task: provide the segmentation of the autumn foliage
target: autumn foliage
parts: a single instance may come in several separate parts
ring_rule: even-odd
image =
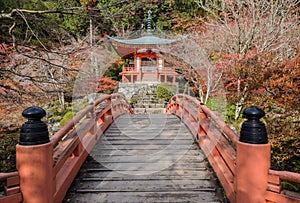
[[[266,113],[264,120],[268,129],[269,139],[272,146],[272,166],[284,170],[300,172],[300,163],[299,159],[300,155],[300,141],[299,137],[300,127],[300,118],[299,114],[300,110],[300,55],[297,55],[290,59],[279,62],[274,62],[274,56],[269,54],[256,54],[249,57],[240,58],[238,57],[226,56],[226,59],[230,58],[231,64],[224,73],[224,81],[227,94],[227,98],[230,104],[235,104],[239,98],[237,93],[238,85],[240,85],[240,89],[245,91],[241,91],[240,94],[244,94],[245,100],[243,104],[245,108],[252,105],[255,105],[263,109]],[[240,84],[238,84],[238,77],[240,80]]]
[[[118,84],[118,82],[107,77],[103,77],[98,80],[98,85],[96,91],[98,93],[104,93],[109,94],[113,93],[113,92],[116,88]]]

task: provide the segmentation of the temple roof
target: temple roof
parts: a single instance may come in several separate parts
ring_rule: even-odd
[[[112,41],[113,45],[118,47],[137,48],[150,48],[155,46],[160,45],[172,44],[182,40],[182,37],[178,39],[170,39],[162,38],[155,36],[152,34],[151,19],[151,11],[148,11],[147,28],[147,32],[145,35],[138,38],[130,39],[118,39],[114,37],[108,36],[107,37]]]
[[[123,40],[108,36],[108,38],[115,42],[119,44],[130,45],[141,47],[140,46],[158,45],[165,44],[171,44],[176,42],[180,40],[181,39],[174,39],[176,40],[161,38],[157,37],[151,34],[152,35],[148,35],[144,36],[134,39]]]

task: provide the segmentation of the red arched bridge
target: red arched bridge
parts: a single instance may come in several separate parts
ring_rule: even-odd
[[[259,119],[264,114],[254,106],[245,114],[249,121],[245,121],[240,138],[213,112],[194,98],[186,95],[175,95],[167,104],[164,115],[135,115],[129,104],[123,96],[118,94],[113,94],[102,97],[76,114],[69,122],[49,139],[46,125],[39,120],[46,114],[42,109],[35,107],[23,112],[23,116],[29,119],[23,126],[21,131],[20,142],[16,147],[16,161],[17,171],[8,173],[0,173],[0,179],[5,185],[5,193],[0,196],[0,203],[29,202],[29,203],[76,202],[223,202],[222,197],[218,192],[218,187],[222,187],[227,199],[231,202],[300,202],[299,194],[281,189],[281,181],[300,183],[300,174],[284,171],[270,170],[270,145],[267,141],[264,129]],[[212,169],[221,186],[213,181]]]

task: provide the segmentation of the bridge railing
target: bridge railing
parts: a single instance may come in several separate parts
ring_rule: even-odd
[[[53,146],[58,146],[54,148],[54,156],[53,154],[54,162],[54,175],[56,175],[56,187],[54,197],[55,202],[60,202],[66,194],[67,190],[78,172],[85,159],[107,127],[112,123],[113,119],[124,113],[132,113],[128,102],[121,94],[114,94],[112,95],[106,95],[96,100],[94,104],[88,106],[78,113],[50,139]]]
[[[300,202],[300,195],[298,191],[298,193],[287,190],[283,190],[282,187],[281,182],[283,181],[287,181],[296,183],[300,184],[300,174],[298,173],[291,172],[287,171],[283,171],[269,170],[268,177],[268,186],[266,196],[266,200],[270,202],[287,202],[285,203],[294,202]]]
[[[188,127],[192,133],[196,141],[204,152],[214,171],[223,187],[227,197],[232,202],[295,202],[300,201],[300,197],[288,191],[283,191],[279,183],[284,180],[300,183],[300,174],[289,172],[270,170],[270,144],[251,144],[241,142],[239,136],[219,117],[207,107],[199,102],[196,98],[182,94],[178,94],[171,98],[166,108],[166,113],[176,114]]]
[[[234,190],[234,184],[235,164],[236,154],[234,145],[238,139],[237,135],[218,117],[208,108],[200,103],[196,98],[182,94],[177,94],[169,102],[166,111],[168,113],[176,114],[188,126],[197,142],[205,154],[214,170],[226,193],[226,194],[232,203],[235,199]]]
[[[16,192],[18,188],[22,193],[22,197],[21,201],[28,202],[62,202],[63,199],[68,189],[83,163],[91,150],[105,130],[112,122],[117,117],[122,114],[129,113],[133,113],[127,100],[121,94],[115,94],[111,95],[106,95],[96,100],[94,104],[89,105],[75,115],[70,121],[51,137],[49,141],[42,144],[24,145],[18,144],[16,148],[16,163],[18,171],[11,174],[1,174],[0,179],[6,179],[8,183],[5,187],[13,185],[8,181],[15,177],[19,177],[18,185],[15,184],[13,189],[8,190],[4,197],[0,197],[0,201],[12,202],[20,202],[20,194]],[[27,121],[32,125],[32,121]]]
[[[20,190],[19,175],[17,171],[14,172],[0,173],[0,182],[4,183],[5,185],[4,190],[4,194],[0,195],[0,202],[3,203],[21,202],[22,198],[22,195]]]

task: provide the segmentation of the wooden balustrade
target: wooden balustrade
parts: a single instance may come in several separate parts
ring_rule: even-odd
[[[0,173],[0,182],[4,182],[5,186],[4,187],[4,193],[2,196],[0,193],[0,202],[3,203],[7,203],[20,202],[22,201],[22,197],[20,189],[19,175],[17,171],[13,172],[3,173]]]
[[[54,150],[54,171],[56,175],[56,191],[54,195],[54,202],[61,202],[73,180],[78,172],[85,159],[107,127],[112,123],[113,119],[124,113],[133,113],[126,99],[121,94],[115,94],[111,95],[106,95],[96,100],[94,104],[88,106],[74,116],[75,117],[61,129],[62,132],[58,131],[51,139],[52,144],[57,144],[57,140],[61,142]]]
[[[227,196],[231,202],[235,202],[234,184],[234,180],[236,152],[233,146],[238,138],[236,134],[218,117],[208,108],[200,103],[196,98],[182,94],[177,94],[169,102],[165,113],[171,113],[175,114],[182,119],[182,120],[189,128],[194,136],[194,138],[204,152],[215,172],[225,191]]]
[[[283,171],[269,170],[268,179],[268,185],[266,198],[267,202],[283,202],[290,203],[295,202],[300,202],[300,194],[295,192],[292,192],[287,190],[283,190],[281,184],[282,181],[287,181],[296,183],[300,184],[300,174],[287,171]]]
[[[127,83],[135,83],[136,81],[140,81],[142,80],[144,76],[152,76],[156,77],[156,80],[162,82],[170,82],[175,83],[176,79],[176,75],[177,75],[175,67],[165,67],[161,69],[158,69],[160,68],[155,66],[155,67],[144,66],[137,70],[136,68],[130,67],[123,67],[121,72],[120,75],[122,75],[122,82]],[[172,79],[172,81],[168,81],[167,77],[169,77],[169,75]],[[165,78],[162,80],[161,81],[161,76]]]
[[[280,181],[285,180],[300,183],[300,174],[289,172],[269,170],[265,172],[264,170],[269,167],[270,157],[270,153],[269,144],[261,145],[241,143],[238,136],[228,125],[206,106],[201,104],[196,98],[182,94],[178,94],[171,98],[166,108],[165,112],[177,115],[187,125],[194,136],[194,138],[204,152],[223,187],[226,194],[230,202],[242,202],[246,201],[247,196],[253,199],[262,197],[265,202],[285,202],[289,203],[300,201],[300,197],[289,191],[281,191]],[[266,190],[264,191],[259,191],[260,194],[252,194],[259,190]],[[249,186],[254,188],[249,190]],[[243,167],[238,166],[242,163]],[[249,163],[244,164],[246,160]],[[244,181],[252,181],[252,183]],[[257,159],[254,157],[261,157]]]
[[[63,199],[68,189],[88,154],[96,143],[105,130],[115,118],[122,114],[129,113],[134,113],[128,102],[123,95],[116,94],[105,95],[86,107],[75,115],[70,121],[51,137],[49,143],[33,145],[17,145],[17,166],[18,172],[8,173],[0,173],[0,181],[6,181],[5,193],[3,197],[0,196],[0,201],[12,203],[17,202],[50,202],[62,202]]]

